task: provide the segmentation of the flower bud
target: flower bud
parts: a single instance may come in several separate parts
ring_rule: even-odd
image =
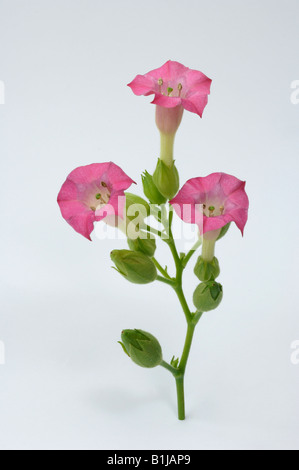
[[[122,275],[129,281],[136,284],[145,284],[150,283],[156,280],[157,276],[157,271],[155,266],[152,260],[147,256],[143,253],[138,251],[122,250],[113,250],[111,253],[111,258],[115,265],[118,272]]]
[[[144,235],[144,239],[142,236],[135,239],[132,239],[128,238],[128,245],[130,249],[130,250],[144,253],[145,255],[149,257],[153,257],[155,253],[156,249],[156,240],[153,238],[147,238],[148,234],[145,233],[147,232],[140,232],[140,235]]]
[[[161,364],[162,360],[162,350],[160,345],[157,339],[149,333],[138,329],[133,330],[123,330],[121,336],[122,341],[121,344],[125,352],[129,355],[133,362],[142,367],[148,368],[152,368],[157,366]]]
[[[146,197],[147,197],[151,204],[155,204],[160,205],[166,203],[166,199],[158,190],[153,180],[153,177],[146,170],[143,176],[142,174],[142,181],[144,193]]]
[[[166,165],[160,158],[158,161],[157,166],[153,176],[153,180],[160,193],[168,200],[172,199],[177,193],[179,189],[179,174],[174,162],[172,162],[171,166]]]
[[[212,279],[216,279],[219,275],[220,273],[220,269],[218,260],[215,256],[211,261],[204,260],[201,255],[198,259],[196,264],[194,270],[195,275],[202,281],[208,281]]]
[[[138,218],[141,217],[143,219],[149,216],[150,214],[150,207],[148,203],[142,198],[129,192],[125,193],[126,197],[126,214],[128,219],[132,221],[133,220],[138,217]]]
[[[194,304],[198,311],[205,312],[213,310],[217,308],[221,302],[223,295],[223,290],[221,284],[218,283],[212,280],[213,281],[208,281],[200,284],[196,289],[193,296],[193,300]]]

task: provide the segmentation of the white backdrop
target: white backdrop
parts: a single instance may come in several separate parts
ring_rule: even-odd
[[[299,105],[291,102],[292,84],[298,78],[299,4],[297,0],[217,0],[153,1],[49,0],[0,0],[0,79],[5,85],[5,104],[0,104],[1,268],[0,339],[5,346],[5,364],[0,366],[0,449],[299,449],[298,404],[299,366],[291,363],[291,344],[299,338],[298,291],[298,143]],[[169,58],[201,71],[213,79],[212,92],[203,119],[186,112],[176,140],[175,155],[182,183],[193,176],[204,176],[215,171],[224,171],[246,180],[250,201],[250,215],[243,240],[235,226],[217,248],[225,296],[220,308],[203,317],[198,328],[186,377],[187,421],[177,422],[175,388],[172,377],[163,369],[144,370],[134,365],[122,352],[117,342],[123,328],[143,328],[159,338],[166,360],[181,352],[185,333],[185,321],[174,294],[161,284],[138,287],[127,283],[111,269],[110,250],[127,246],[125,241],[87,241],[63,222],[55,199],[67,174],[79,165],[112,160],[138,182],[141,195],[140,174],[145,168],[152,172],[159,152],[159,138],[154,123],[154,108],[147,98],[134,96],[126,85],[136,75],[160,66]],[[190,267],[184,278],[189,301],[197,282]],[[168,252],[162,249],[159,256],[167,262]]]

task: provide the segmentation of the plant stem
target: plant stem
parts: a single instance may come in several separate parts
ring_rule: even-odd
[[[202,254],[202,259],[206,261],[212,261],[214,257],[215,251],[215,244],[216,240],[211,240],[204,238],[203,237]]]
[[[188,326],[183,353],[181,359],[178,369],[180,371],[180,375],[176,379],[177,398],[178,408],[178,420],[185,420],[185,407],[184,384],[184,379],[187,362],[189,356],[192,343],[193,335],[194,335],[195,325],[190,322]]]
[[[176,369],[172,366],[163,360],[160,365],[169,371],[175,376],[177,373],[177,369]]]
[[[173,162],[173,150],[174,146],[175,134],[166,134],[160,133],[161,137],[160,157],[163,162],[168,166],[171,167],[171,166]]]
[[[179,366],[179,368],[184,374],[186,367],[187,363],[190,352],[191,347],[194,333],[196,325],[190,322],[188,325],[188,327],[185,342],[183,352]]]
[[[157,276],[156,280],[163,283],[170,285],[172,287],[174,287],[175,283],[176,282],[170,279],[166,278],[165,278],[161,276]]]
[[[185,420],[185,405],[184,386],[184,376],[182,376],[178,378],[177,377],[176,382],[177,397],[178,409],[178,419],[181,420]]]
[[[148,225],[147,224],[146,229],[147,231],[162,238],[163,234],[162,236],[162,232]]]
[[[183,259],[179,256],[175,243],[172,231],[172,222],[173,214],[171,210],[169,216],[168,226],[166,229],[166,222],[163,223],[165,230],[169,233],[169,238],[163,240],[168,244],[174,259],[176,270],[176,277],[172,280],[168,274],[155,259],[153,259],[156,266],[165,277],[158,276],[157,280],[163,282],[172,286],[178,298],[184,312],[187,324],[187,331],[183,351],[180,362],[177,368],[174,367],[162,360],[161,366],[170,371],[174,377],[176,382],[178,413],[178,420],[185,420],[185,410],[184,377],[193,339],[195,328],[202,314],[201,312],[197,312],[195,315],[191,313],[183,289],[182,282],[183,272],[187,264],[201,243],[200,239]]]
[[[184,258],[183,260],[183,264],[184,268],[186,267],[191,258],[195,253],[199,247],[200,247],[202,243],[201,239],[199,239],[194,245]]]
[[[177,287],[174,287],[174,289],[176,293],[181,305],[186,318],[187,323],[191,322],[192,319],[192,315],[188,306],[181,284]]]

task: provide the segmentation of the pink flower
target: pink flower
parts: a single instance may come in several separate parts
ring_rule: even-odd
[[[217,231],[226,225],[231,222],[235,222],[238,228],[243,232],[247,221],[249,204],[248,197],[245,191],[245,182],[241,181],[235,177],[224,173],[214,173],[206,177],[201,177],[190,179],[182,188],[174,199],[170,202],[181,219],[188,223],[194,223],[198,225],[201,235],[213,231]]]
[[[70,174],[60,190],[58,197],[58,202],[63,218],[79,233],[91,241],[90,235],[94,228],[94,222],[102,220],[108,216],[113,215],[123,218],[125,206],[125,196],[124,191],[129,188],[134,181],[124,173],[122,169],[113,163],[109,162],[88,165],[77,168]]]
[[[128,85],[136,95],[143,95],[147,96],[152,94],[156,95],[152,103],[165,108],[174,108],[180,106],[187,110],[197,114],[202,117],[203,111],[208,101],[208,95],[210,94],[211,80],[201,72],[190,69],[179,63],[174,61],[168,61],[161,67],[151,71],[144,75],[137,75],[135,79]]]

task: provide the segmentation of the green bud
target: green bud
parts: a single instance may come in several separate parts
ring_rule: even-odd
[[[213,280],[211,280],[200,284],[196,289],[193,296],[193,300],[194,304],[198,311],[205,312],[213,310],[217,308],[221,302],[223,295],[223,290],[221,284],[220,284]]]
[[[153,180],[160,193],[168,200],[172,199],[177,193],[179,189],[179,174],[174,162],[172,164],[169,168],[161,159],[158,159],[157,166],[153,176]]]
[[[122,342],[121,344],[125,352],[129,355],[133,362],[142,367],[148,368],[152,368],[157,366],[161,364],[162,360],[162,350],[160,345],[157,339],[149,333],[138,329],[133,330],[123,330],[121,336]]]
[[[219,276],[220,272],[219,263],[217,258],[215,257],[210,261],[208,261],[204,260],[201,255],[198,259],[196,264],[194,270],[195,275],[202,281],[208,281],[213,278],[214,279],[215,279]]]
[[[144,193],[146,197],[147,197],[151,204],[155,204],[160,205],[166,203],[166,199],[158,190],[153,180],[153,177],[146,170],[142,176],[142,181]]]
[[[146,238],[147,235],[146,232],[141,232],[141,235],[144,235],[144,238],[140,237],[136,239],[132,239],[128,238],[128,245],[131,251],[138,251],[143,253],[149,257],[153,257],[155,253],[156,249],[156,240],[153,238]]]
[[[131,193],[125,192],[126,198],[126,210],[127,218],[131,221],[137,218],[141,217],[142,220],[150,215],[150,207],[148,203],[142,198],[138,196]]]
[[[157,276],[157,271],[155,266],[152,260],[147,256],[143,253],[138,251],[122,250],[113,250],[110,256],[116,267],[116,270],[122,275],[129,281],[136,284],[145,284],[150,283],[156,280]]]

